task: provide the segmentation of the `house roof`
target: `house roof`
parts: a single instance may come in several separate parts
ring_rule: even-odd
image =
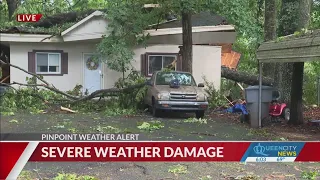
[[[95,39],[101,38],[105,33],[105,28],[100,32],[101,29],[95,33],[85,36],[79,35],[73,35],[66,37],[65,36],[69,32],[88,21],[94,17],[103,15],[103,12],[98,10],[92,10],[84,12],[73,12],[55,15],[50,17],[44,18],[40,21],[36,23],[29,23],[28,26],[17,26],[0,30],[2,41],[25,42],[34,42],[35,40],[42,39],[35,42],[56,42]],[[209,14],[205,12],[193,15],[193,24],[194,26],[192,32],[194,32],[196,44],[209,44],[213,42],[212,40],[215,39],[214,43],[233,43],[236,37],[234,27],[231,25],[223,25],[227,23],[221,16]],[[157,29],[153,28],[145,31],[154,37],[150,43],[180,44],[182,44],[181,40],[182,30],[180,20],[170,20],[172,21],[160,24],[159,26],[168,28]],[[100,23],[101,18],[97,21],[94,21],[96,26],[104,25],[104,23]],[[198,23],[197,19],[201,19],[202,21]]]
[[[226,18],[223,17],[211,12],[200,12],[200,13],[192,15],[191,19],[192,25],[193,27],[202,26],[211,26],[224,25],[228,25]],[[178,20],[173,20],[159,24],[152,25],[149,27],[158,29],[171,28],[175,28],[182,27],[182,23],[181,19],[176,19]]]
[[[91,14],[75,24],[69,28],[65,30],[61,33],[62,36],[68,33],[82,24],[86,22],[92,18],[96,16],[102,16],[103,14],[103,12],[101,11],[96,11],[92,13]]]
[[[57,14],[43,18],[38,22],[34,23],[30,23],[26,25],[22,26],[12,26],[8,27],[0,28],[0,33],[17,34],[15,33],[32,34],[51,34],[66,33],[70,31],[89,19],[94,13],[98,11],[105,12],[107,9],[91,9],[84,11],[76,11],[64,13]],[[192,23],[193,27],[200,26],[209,26],[222,25],[226,25],[227,23],[226,19],[218,15],[212,13],[206,12],[200,12],[202,13],[192,15]],[[157,28],[155,29],[172,28],[176,28],[181,27],[181,20],[171,20],[160,24],[152,25],[151,24],[150,29]]]
[[[76,23],[84,19],[89,16],[96,11],[101,11],[103,12],[107,10],[103,9],[89,9],[91,10],[81,11],[75,11],[57,14],[43,18],[38,22],[34,23],[29,23],[25,25],[17,26],[12,26],[0,28],[0,33],[4,33],[13,34],[17,33],[30,34],[54,34],[58,32],[61,32],[71,27]]]

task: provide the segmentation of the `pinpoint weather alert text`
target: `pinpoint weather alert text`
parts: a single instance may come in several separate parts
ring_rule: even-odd
[[[42,134],[41,136],[41,140],[44,141],[135,141],[139,140],[139,134],[104,134],[100,133],[102,134]]]

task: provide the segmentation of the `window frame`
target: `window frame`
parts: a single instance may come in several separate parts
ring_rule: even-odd
[[[146,72],[147,76],[151,77],[153,73],[150,73],[149,70],[149,66],[150,56],[161,56],[162,58],[162,70],[163,68],[164,57],[175,57],[176,60],[178,60],[179,56],[178,58],[178,53],[146,53],[146,61],[147,59],[146,66]],[[177,62],[175,66],[175,71],[177,71]]]
[[[35,52],[35,73],[38,74],[43,75],[41,74],[46,75],[53,75],[51,74],[57,75],[62,73],[62,56],[60,52]],[[38,72],[37,69],[37,55],[40,54],[46,54],[48,57],[48,72]],[[57,72],[49,72],[49,64],[50,66],[49,61],[50,63],[49,56],[50,54],[54,55],[58,55],[59,57],[59,71]]]

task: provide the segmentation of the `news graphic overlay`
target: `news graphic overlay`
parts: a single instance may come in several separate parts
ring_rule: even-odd
[[[140,134],[97,134],[35,134],[32,135],[33,141],[11,141],[18,138],[21,134],[1,136],[0,149],[0,179],[16,179],[28,161],[31,162],[260,162],[298,162],[296,161],[306,162],[310,161],[315,162],[320,162],[320,153],[315,153],[320,150],[320,142],[229,142],[195,141],[141,141]],[[27,137],[31,135],[23,135]]]
[[[316,145],[303,142],[254,142],[252,143],[251,143],[241,160],[241,162],[294,162],[298,159],[297,158],[302,160],[305,158],[312,160],[312,155],[310,154],[308,155],[304,153],[310,148],[307,148],[308,146],[312,145]],[[318,149],[319,151],[320,147],[318,143],[314,150]],[[303,154],[301,156],[300,154],[303,149],[305,150]],[[319,157],[316,159],[319,160]],[[305,156],[310,156],[308,157]]]
[[[37,22],[41,19],[42,15],[43,14],[17,14],[16,19],[17,22]]]

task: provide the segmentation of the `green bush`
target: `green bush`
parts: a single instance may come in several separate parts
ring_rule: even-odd
[[[225,99],[221,93],[220,92],[220,91],[215,88],[213,83],[208,81],[205,77],[203,77],[205,84],[206,88],[204,90],[206,93],[208,97],[208,101],[210,109],[211,108],[215,108],[220,106],[224,104],[225,104]]]
[[[320,62],[318,61],[313,61],[315,62],[305,63],[304,83],[303,89],[304,91],[303,98],[305,103],[309,105],[312,104],[317,104],[318,85],[318,79],[320,76]]]
[[[130,89],[130,90],[123,93],[119,93],[118,100],[120,108],[131,109],[143,108],[144,104],[143,100],[146,93],[147,88],[148,87],[144,86],[140,88]],[[135,71],[132,71],[125,79],[121,78],[115,83],[115,87],[118,88],[126,88],[135,85],[145,83],[146,80],[144,76],[142,76],[139,72]]]

